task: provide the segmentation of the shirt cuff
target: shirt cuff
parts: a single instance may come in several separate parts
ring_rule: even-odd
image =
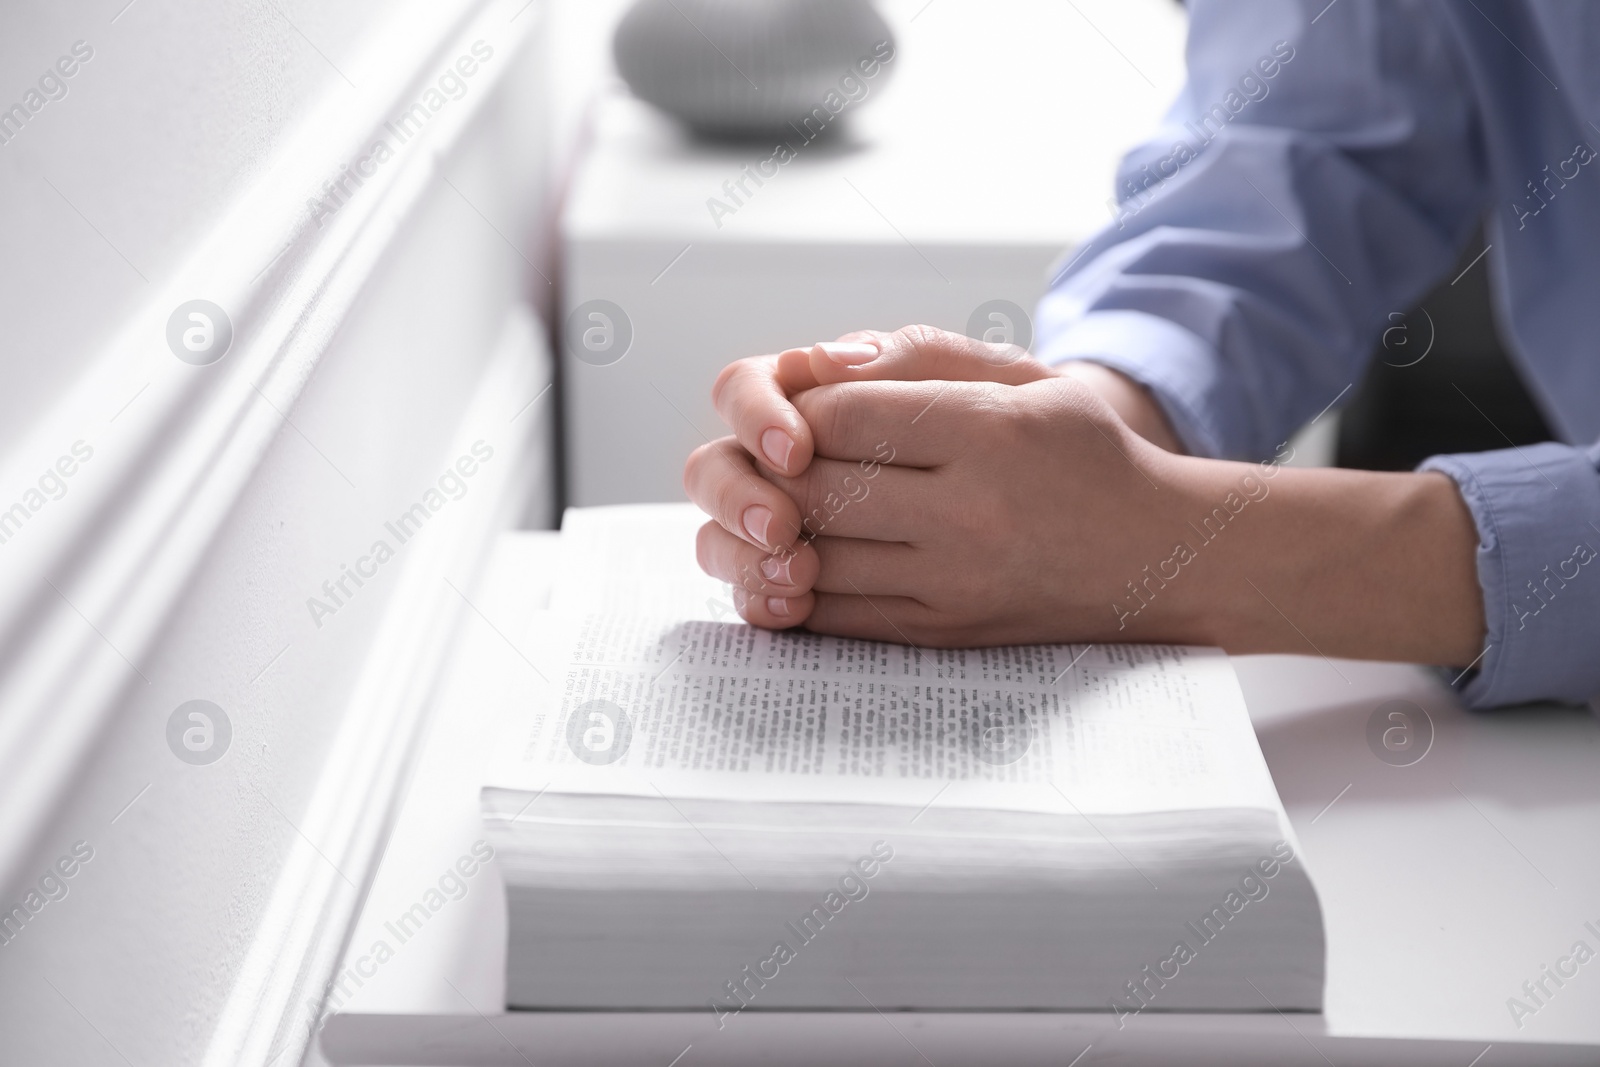
[[[1052,333],[1035,356],[1049,366],[1071,361],[1095,362],[1121,372],[1151,392],[1189,454],[1214,459],[1227,455],[1224,414],[1212,411],[1218,391],[1218,358],[1210,345],[1196,334],[1170,320],[1145,312],[1118,310],[1089,312],[1063,329]]]
[[[1600,472],[1589,453],[1566,445],[1550,443],[1508,450],[1431,457],[1417,469],[1444,473],[1456,482],[1479,532],[1477,563],[1487,625],[1486,648],[1476,665],[1460,678],[1466,703],[1478,708],[1552,699],[1581,704],[1600,694],[1600,537]]]

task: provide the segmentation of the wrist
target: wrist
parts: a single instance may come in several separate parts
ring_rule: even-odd
[[[1054,369],[1058,375],[1076,379],[1101,397],[1133,432],[1158,447],[1170,452],[1182,454],[1184,449],[1165,414],[1148,389],[1128,376],[1107,366],[1089,361],[1076,360],[1057,365]]]
[[[1189,526],[1197,540],[1197,582],[1180,605],[1201,638],[1235,653],[1275,652],[1453,665],[1468,664],[1480,653],[1486,628],[1476,565],[1477,529],[1453,482],[1445,475],[1288,468],[1185,458],[1190,470],[1187,499],[1208,518]]]

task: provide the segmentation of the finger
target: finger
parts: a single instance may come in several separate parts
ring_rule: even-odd
[[[810,428],[789,398],[820,384],[867,380],[900,380],[991,381],[1018,385],[1052,376],[1053,372],[1016,346],[991,344],[928,326],[908,326],[896,331],[853,331],[834,341],[735,362],[720,373],[711,391],[716,410],[741,444],[769,470],[791,476],[805,469],[814,451]]]
[[[770,356],[739,360],[720,372],[711,394],[719,415],[745,449],[773,472],[792,475],[804,470],[812,455],[812,437],[808,426],[792,405],[788,396],[818,384],[809,374],[809,364],[799,367],[793,359],[780,367],[781,358]]]
[[[936,509],[930,505],[932,473],[907,467],[896,467],[868,461],[846,462],[818,457],[799,477],[791,478],[770,474],[765,477],[794,504],[803,535],[864,538],[882,541],[924,541],[927,525],[938,522]]]
[[[708,522],[701,527],[697,535],[697,558],[702,569],[708,574],[752,595],[792,598],[809,591],[815,582],[818,571],[818,555],[809,544],[802,542],[794,549],[783,549],[775,553],[769,553],[728,532],[717,522]]]
[[[953,432],[939,407],[984,411],[1000,411],[1009,399],[1007,388],[987,383],[944,381],[908,382],[866,381],[822,386],[797,395],[793,404],[810,427],[815,454],[837,460],[852,460],[906,467],[935,467],[951,461],[971,446],[969,434]]]
[[[904,645],[937,647],[936,637],[940,630],[939,616],[931,609],[911,598],[891,596],[869,596],[816,593],[806,625],[810,631],[831,635],[884,641]]]
[[[810,586],[815,592],[858,595],[915,597],[918,591],[927,589],[930,575],[925,550],[905,543],[824,535],[810,541],[809,546],[816,560],[817,573]]]
[[[758,474],[749,455],[734,438],[725,437],[696,449],[690,456],[685,466],[684,487],[690,499],[728,531],[769,553],[793,546],[801,531],[797,506],[785,492]]]
[[[731,590],[735,606],[741,617],[751,624],[769,629],[780,630],[802,625],[809,619],[815,604],[815,594],[807,592],[788,598],[778,596],[748,593],[736,586]]]
[[[805,351],[807,365],[803,376],[796,364],[800,361],[786,352],[777,358],[785,374],[795,379],[806,378],[822,384],[868,380],[903,380],[989,381],[1017,385],[1054,376],[1054,370],[1037,361],[1017,345],[989,343],[933,327],[913,325],[892,332],[859,331],[846,335],[836,342],[822,342]]]

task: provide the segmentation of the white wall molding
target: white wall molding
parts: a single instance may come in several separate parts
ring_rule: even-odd
[[[334,94],[279,153],[273,170],[240,199],[185,266],[146,304],[73,389],[42,416],[0,464],[0,486],[27,486],[79,440],[94,450],[47,516],[28,517],[0,546],[0,806],[10,824],[0,838],[0,887],[10,899],[27,857],[125,689],[148,684],[141,663],[272,443],[299,431],[285,421],[341,324],[454,145],[513,66],[538,23],[540,4],[523,11],[523,0],[413,3],[370,44],[359,92]],[[346,163],[364,155],[390,122],[479,39],[495,50],[459,99],[451,99],[333,213],[318,220],[306,205]],[[233,346],[219,362],[201,368],[180,362],[166,346],[166,325],[173,308],[199,296],[222,306],[233,322]]]
[[[550,381],[551,363],[536,322],[521,308],[509,318],[449,454],[466,455],[480,441],[495,451],[495,463],[485,463],[471,494],[450,512],[445,526],[431,524],[414,540],[341,725],[328,753],[325,772],[298,826],[301,833],[252,936],[250,948],[203,1061],[209,1065],[298,1063],[317,1023],[327,981],[342,953],[351,921],[375,869],[433,687],[462,615],[472,610],[473,582],[494,534],[519,512],[529,490],[538,484],[539,441],[532,430],[539,422],[518,410]]]

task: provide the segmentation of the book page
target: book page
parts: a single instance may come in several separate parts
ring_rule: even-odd
[[[739,621],[729,585],[703,574],[696,563],[696,533],[708,518],[691,504],[665,505],[654,504],[569,508],[562,517],[561,563],[551,595],[551,610],[573,613],[621,611],[655,614],[676,618]]]
[[[743,624],[610,613],[572,617],[551,613],[547,641],[566,646],[565,669],[551,692],[507,691],[511,737],[488,785],[521,790],[723,799],[924,805],[943,789],[941,804],[1037,811],[1133,812],[1242,807],[1276,810],[1278,803],[1227,657],[1217,650],[1164,646],[1033,646],[943,650],[760,629]]]

